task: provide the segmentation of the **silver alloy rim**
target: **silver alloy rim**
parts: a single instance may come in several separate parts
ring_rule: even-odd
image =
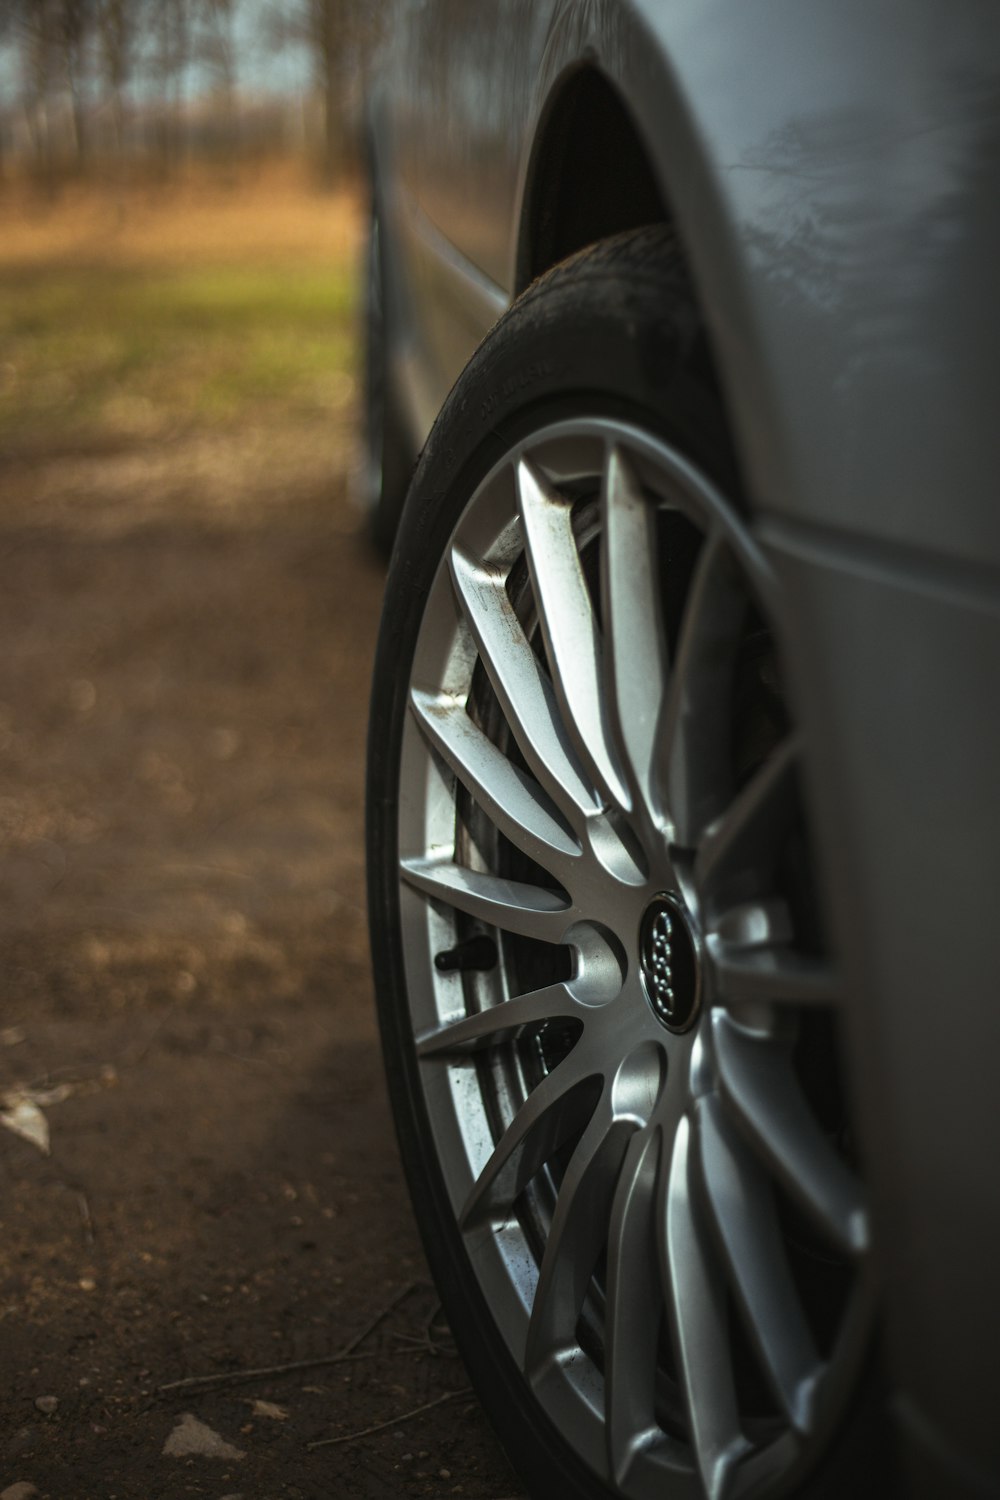
[[[780,1494],[815,1458],[849,1399],[868,1337],[871,1305],[867,1220],[861,1182],[801,1078],[799,1038],[838,1005],[836,976],[824,958],[805,951],[775,869],[795,808],[799,737],[790,729],[744,779],[733,769],[733,666],[750,609],[774,625],[773,587],[754,543],[705,478],[662,442],[622,422],[586,419],[544,428],[514,448],[477,488],[459,520],[429,593],[416,647],[400,771],[400,895],[408,997],[433,1141],[471,1265],[502,1335],[550,1419],[591,1467],[625,1497]],[[664,598],[662,519],[678,517],[697,542],[681,611]],[[838,1285],[833,1328],[818,1329],[813,1281]],[[522,951],[554,964],[555,978],[524,991]]]

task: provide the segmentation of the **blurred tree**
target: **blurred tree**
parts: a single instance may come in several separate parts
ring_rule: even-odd
[[[138,12],[143,0],[96,0],[97,37],[102,79],[111,108],[115,153],[122,160],[127,142],[127,114],[126,89],[132,73],[139,17]]]
[[[202,31],[198,51],[210,78],[212,91],[222,111],[223,142],[228,154],[235,142],[235,107],[237,78],[236,49],[234,28],[235,24],[236,0],[201,0]]]
[[[322,99],[323,115],[323,173],[328,182],[333,182],[342,158],[349,115],[346,103],[365,69],[384,5],[377,0],[265,0],[264,17],[266,30],[277,46],[298,45],[306,48],[311,57],[314,76]]]
[[[57,43],[61,57],[62,68],[72,107],[74,149],[78,168],[84,165],[88,154],[89,136],[85,95],[86,81],[87,45],[94,15],[95,0],[57,0],[56,13]]]
[[[157,120],[157,144],[161,167],[166,171],[175,166],[181,154],[182,134],[182,116],[186,70],[189,62],[192,44],[191,31],[192,27],[191,0],[160,0],[153,12],[154,44],[150,62],[150,68],[159,101]]]
[[[23,109],[36,169],[43,176],[50,177],[53,163],[53,138],[51,108],[57,70],[59,26],[55,0],[2,0],[2,30],[13,35],[18,43],[21,67]]]

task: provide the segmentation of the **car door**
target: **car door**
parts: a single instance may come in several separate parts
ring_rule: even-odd
[[[405,258],[414,347],[433,406],[440,403],[474,349],[513,296],[515,219],[525,145],[535,107],[535,88],[557,0],[402,0],[393,47],[393,132],[399,237]]]

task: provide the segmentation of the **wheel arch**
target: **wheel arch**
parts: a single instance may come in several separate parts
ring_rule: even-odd
[[[657,223],[673,224],[673,214],[636,120],[615,84],[592,62],[584,61],[566,70],[548,96],[534,137],[525,182],[516,259],[515,290],[518,294],[535,278],[582,247],[626,230]]]

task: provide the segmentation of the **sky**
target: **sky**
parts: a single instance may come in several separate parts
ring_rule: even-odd
[[[305,48],[293,45],[278,51],[264,36],[261,18],[262,0],[233,0],[238,89],[245,92],[300,93],[309,84],[311,76],[310,60]],[[0,43],[0,109],[16,105],[22,92],[20,60],[16,46]],[[184,82],[187,95],[193,98],[205,91],[208,82],[204,67],[194,64],[186,70]],[[133,87],[134,97],[141,98],[152,86],[137,76]]]

